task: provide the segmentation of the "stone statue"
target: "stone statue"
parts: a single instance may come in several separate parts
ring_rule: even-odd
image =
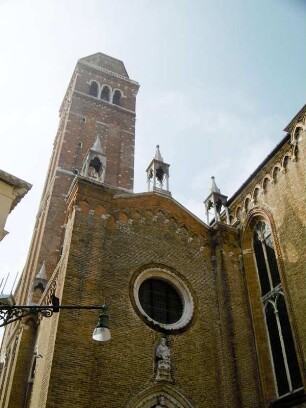
[[[156,381],[172,381],[171,374],[171,359],[170,361],[171,353],[170,349],[167,345],[166,342],[166,338],[162,337],[159,343],[156,348],[156,354],[155,352],[157,366],[156,371]]]
[[[165,360],[166,359],[170,359],[170,355],[171,355],[170,349],[167,345],[166,342],[166,338],[162,337],[156,349],[156,355],[157,359],[161,359]]]
[[[90,176],[92,178],[98,178],[99,176],[99,174],[95,167],[90,165],[88,169],[88,176]]]
[[[153,407],[155,408],[163,408],[168,406],[166,405],[164,396],[160,395],[162,396],[158,396],[157,398],[158,404]]]

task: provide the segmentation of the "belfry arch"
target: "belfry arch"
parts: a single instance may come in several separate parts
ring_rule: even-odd
[[[124,408],[151,408],[155,407],[176,408],[194,408],[194,405],[175,387],[166,384],[160,385],[159,384],[145,389],[135,396],[130,399]]]

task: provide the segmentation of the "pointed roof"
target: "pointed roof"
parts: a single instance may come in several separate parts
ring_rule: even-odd
[[[91,149],[89,150],[95,151],[95,152],[103,154],[101,142],[100,138],[97,134],[96,139]]]
[[[36,279],[47,280],[46,269],[45,265],[45,261],[44,261],[39,272],[38,273],[37,272]]]
[[[159,161],[163,162],[163,159],[160,152],[159,147],[161,146],[157,145],[156,147],[156,151],[154,159]]]
[[[122,61],[107,55],[100,52],[93,54],[80,59],[79,58],[79,62],[83,62],[95,65],[96,66],[110,71],[114,73],[129,79],[129,77],[123,62]]]
[[[215,177],[213,176],[210,178],[212,179],[212,183],[211,192],[215,193],[219,193],[220,194],[221,192],[217,185],[216,186]]]

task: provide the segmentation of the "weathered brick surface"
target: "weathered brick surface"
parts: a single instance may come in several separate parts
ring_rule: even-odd
[[[172,353],[172,367],[175,386],[191,401],[197,406],[232,406],[244,398],[243,407],[258,407],[258,389],[253,380],[255,360],[248,310],[245,306],[245,292],[240,265],[227,271],[221,267],[219,279],[211,265],[210,230],[195,219],[169,198],[152,193],[114,197],[112,190],[79,179],[71,245],[64,256],[68,258],[67,269],[61,273],[65,274],[62,304],[101,304],[105,301],[110,305],[113,322],[111,326],[112,340],[106,344],[95,344],[90,338],[97,316],[91,312],[60,313],[53,353],[53,359],[46,407],[73,407],[125,406],[131,397],[156,383],[154,379],[154,346],[162,334],[145,324],[133,304],[131,285],[135,273],[141,269],[157,265],[172,271],[185,279],[193,294],[196,306],[193,323],[181,332],[167,335]],[[237,299],[231,302],[228,297],[230,284],[223,285],[225,280],[232,280],[232,295]],[[231,326],[236,324],[238,328],[228,328],[229,308],[234,308]],[[228,237],[230,247],[236,239],[235,230]],[[41,332],[40,341],[45,342],[50,333]],[[242,398],[240,387],[245,391]],[[237,343],[242,345],[236,351]],[[234,278],[227,277],[230,272]],[[247,327],[241,325],[242,319]],[[229,375],[224,379],[226,371]]]
[[[305,382],[306,328],[305,324],[306,296],[305,220],[306,216],[305,185],[306,134],[304,130],[297,140],[293,138],[297,121],[306,122],[301,114],[289,125],[291,133],[230,201],[232,227],[219,222],[208,228],[172,198],[155,193],[132,194],[134,157],[135,105],[138,84],[129,80],[122,62],[98,53],[78,63],[60,111],[61,118],[26,266],[16,293],[17,303],[31,302],[33,279],[44,260],[50,281],[40,302],[47,303],[53,290],[63,304],[98,305],[106,302],[110,307],[112,340],[105,344],[96,343],[90,338],[97,321],[98,311],[62,311],[51,318],[39,319],[37,333],[35,325],[11,324],[5,332],[3,352],[7,356],[1,372],[0,408],[72,408],[153,407],[157,402],[157,394],[167,394],[167,406],[249,408],[268,407],[276,396],[270,353],[252,244],[252,229],[256,220],[264,218],[271,225],[280,271],[302,375]],[[139,313],[133,297],[133,283],[140,272],[153,267],[166,269],[185,282],[193,296],[195,308],[191,322],[179,331],[165,333],[171,350],[172,383],[156,382],[154,348],[163,334]],[[81,171],[88,149],[92,146],[98,134],[107,160],[105,184],[96,183],[81,176],[75,177],[74,171]],[[120,107],[89,95],[90,80],[124,91]],[[33,384],[28,382],[33,363],[35,341],[42,358],[37,359]],[[279,407],[296,406],[305,407],[305,402],[290,402],[277,401]]]
[[[256,266],[254,260],[254,254],[252,240],[252,228],[256,220],[264,219],[271,225],[275,249],[288,311],[303,380],[305,385],[306,326],[305,321],[306,299],[306,254],[305,250],[306,236],[305,232],[306,218],[306,184],[305,171],[306,149],[306,136],[304,130],[298,142],[298,151],[297,158],[293,153],[293,148],[297,145],[291,143],[292,136],[255,176],[245,187],[232,203],[232,214],[237,213],[237,208],[245,208],[240,219],[242,249],[247,288],[251,307],[252,321],[255,336],[262,391],[267,403],[275,399],[276,395],[267,334],[261,300],[261,295]],[[267,176],[271,176],[271,180],[266,183],[265,190],[260,193],[255,201],[245,206],[246,199],[251,196],[255,186],[261,186],[263,181]],[[278,165],[281,171],[274,171]]]
[[[73,171],[81,171],[84,159],[88,150],[93,144],[99,134],[104,151],[107,156],[107,165],[105,182],[129,190],[133,189],[134,146],[135,124],[135,104],[136,96],[139,85],[129,79],[122,62],[108,56],[99,56],[98,60],[90,58],[91,62],[105,68],[114,73],[102,72],[81,62],[78,63],[60,110],[60,122],[54,145],[48,173],[43,193],[27,261],[19,284],[15,294],[17,303],[26,304],[32,301],[32,282],[45,260],[47,275],[51,276],[60,258],[63,239],[66,206],[65,198],[74,176]],[[102,84],[107,84],[113,89],[120,89],[124,93],[119,106],[88,95],[91,78]],[[25,368],[16,368],[16,375],[26,378],[29,373],[25,372]],[[8,346],[12,340],[6,331],[4,341]],[[10,393],[12,381],[8,380],[5,393]],[[19,322],[13,324],[13,330],[18,330]],[[27,366],[31,365],[29,359]],[[10,376],[15,375],[11,371]],[[22,332],[18,335],[23,336]]]

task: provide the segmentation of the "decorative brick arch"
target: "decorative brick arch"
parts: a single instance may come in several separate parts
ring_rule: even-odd
[[[252,203],[251,196],[252,195],[248,194],[245,199],[244,202],[244,209],[245,213],[248,213],[250,209],[251,203]]]
[[[270,174],[266,174],[264,178],[263,177],[262,186],[262,191],[265,195],[267,193],[267,189],[270,182],[271,184],[272,178]]]
[[[112,89],[111,98],[111,102],[116,91],[120,92],[121,96],[121,98],[125,97],[124,93],[121,89],[117,88],[113,88],[115,89]]]
[[[165,403],[167,408],[194,408],[194,405],[184,396],[182,392],[175,387],[166,384],[158,385],[160,384],[150,387],[142,391],[134,397],[131,398],[126,405],[125,408],[150,408],[155,407],[158,403],[158,397],[164,397]]]
[[[292,141],[294,141],[299,142],[301,137],[301,133],[305,130],[305,125],[304,127],[303,123],[299,122],[300,123],[297,123],[295,127],[293,132],[292,133]]]
[[[242,231],[241,242],[242,250],[249,249],[252,245],[253,224],[257,222],[257,221],[261,219],[266,221],[270,225],[275,242],[274,242],[277,249],[277,253],[280,257],[280,251],[279,244],[276,239],[276,231],[274,221],[271,212],[266,208],[257,207],[252,209],[248,213],[244,223],[243,222]]]
[[[281,166],[279,163],[277,164],[273,167],[272,174],[272,182],[275,183],[278,181],[281,171]]]
[[[283,158],[282,161],[282,172],[285,173],[286,173],[288,166],[288,164],[291,158],[291,154],[290,153],[286,153]]]
[[[261,191],[261,186],[258,184],[257,184],[254,189],[252,193],[252,202],[254,205],[258,203],[259,198]]]

